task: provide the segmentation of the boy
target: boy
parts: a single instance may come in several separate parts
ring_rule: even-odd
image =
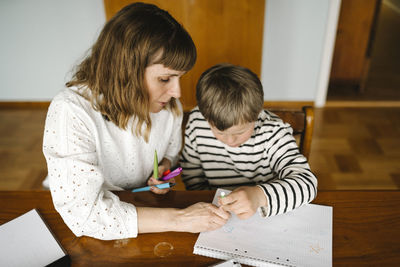
[[[232,193],[220,199],[220,203],[225,210],[233,212],[240,218],[245,219],[251,216],[260,208],[261,214],[265,217],[285,213],[313,200],[317,192],[317,179],[311,171],[305,157],[300,153],[289,124],[283,123],[281,119],[274,114],[263,109],[264,97],[261,82],[255,74],[246,68],[229,64],[218,64],[205,71],[201,76],[196,87],[196,95],[198,106],[191,111],[185,131],[185,144],[181,157],[181,165],[183,169],[182,180],[188,190],[214,189],[218,188],[235,189]]]

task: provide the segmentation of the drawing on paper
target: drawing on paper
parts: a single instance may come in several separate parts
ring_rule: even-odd
[[[313,244],[311,245],[310,246],[310,252],[313,253],[319,254],[321,250],[322,252],[323,248],[320,247],[319,244]]]

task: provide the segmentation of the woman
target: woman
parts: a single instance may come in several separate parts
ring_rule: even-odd
[[[180,93],[179,79],[184,73],[192,68],[196,59],[196,48],[190,36],[180,24],[167,12],[151,4],[136,3],[125,7],[106,24],[89,54],[77,68],[72,80],[67,83],[67,87],[54,98],[49,108],[46,122],[43,145],[43,150],[48,165],[49,185],[55,207],[74,234],[78,236],[84,235],[102,239],[114,239],[136,237],[138,233],[170,231],[196,232],[212,230],[224,225],[230,214],[208,203],[198,203],[185,209],[170,209],[135,207],[131,204],[120,201],[111,191],[129,189],[147,184],[152,185],[162,183],[152,177],[153,159],[155,149],[162,160],[159,164],[159,174],[176,164],[181,142],[182,107],[178,100]],[[165,194],[169,189],[151,188],[152,192],[158,194]]]

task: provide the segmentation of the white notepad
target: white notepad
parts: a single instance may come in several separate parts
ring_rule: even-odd
[[[314,266],[318,267],[327,266],[332,266],[332,218],[333,208],[329,206],[325,206],[312,204],[306,204],[299,208],[287,213],[267,218],[263,218],[257,213],[247,220],[240,220],[234,214],[223,227],[214,231],[200,233],[194,247],[194,254],[206,256],[225,260],[234,258],[241,263],[256,266]],[[229,193],[230,191],[218,189],[214,198],[213,203],[217,205],[217,201],[218,197],[222,191]]]
[[[36,210],[34,209],[0,226],[0,266],[45,266],[53,263],[67,256],[42,219]],[[65,261],[61,261],[62,266],[68,265]]]

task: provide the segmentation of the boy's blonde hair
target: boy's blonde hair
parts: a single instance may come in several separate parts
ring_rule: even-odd
[[[125,7],[106,23],[97,40],[91,49],[90,53],[77,68],[72,80],[66,83],[67,87],[76,86],[89,89],[89,93],[83,91],[82,94],[91,102],[94,109],[99,111],[109,120],[122,129],[126,129],[129,121],[132,117],[137,121],[136,128],[132,129],[137,136],[143,136],[147,142],[151,127],[149,94],[144,82],[145,68],[156,63],[175,70],[187,71],[192,68],[196,60],[196,48],[189,34],[169,13],[151,4],[135,3]],[[175,99],[171,99],[166,108],[171,110],[175,115],[179,115],[179,110]],[[144,133],[141,132],[144,123],[147,127]]]
[[[196,93],[197,103],[200,111],[208,122],[219,130],[223,131],[235,125],[256,121],[263,107],[264,99],[264,95],[262,85],[256,74],[244,67],[224,63],[216,65],[208,69],[201,75],[196,87]]]

